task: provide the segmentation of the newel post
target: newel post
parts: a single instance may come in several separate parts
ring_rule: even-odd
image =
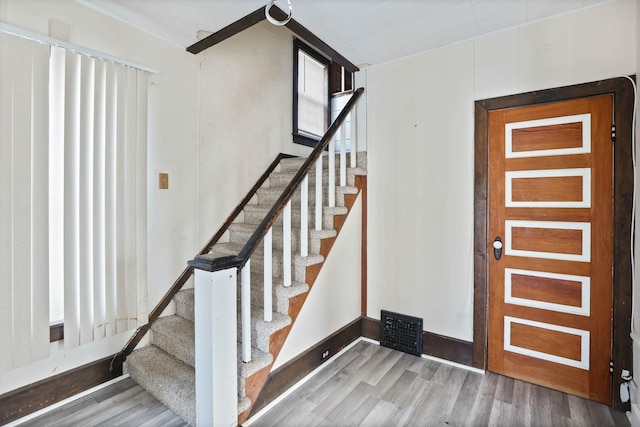
[[[238,418],[237,400],[238,396],[237,383],[237,336],[236,285],[237,269],[241,262],[237,257],[212,258],[204,254],[187,263],[195,269],[194,293],[195,305],[195,360],[196,418],[198,426],[236,426]]]

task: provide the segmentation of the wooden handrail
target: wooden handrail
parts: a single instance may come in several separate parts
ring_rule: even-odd
[[[193,273],[193,266],[188,266],[183,271],[153,310],[150,312],[148,323],[138,328],[119,354],[124,360],[133,350],[150,328],[152,323],[157,320],[173,298],[184,285]],[[199,252],[198,255],[203,255],[208,253],[224,234],[232,223],[243,210],[259,189],[265,182],[278,165],[282,159],[287,158],[296,157],[291,155],[279,153],[267,169],[257,181],[240,203],[227,218],[224,223]]]
[[[304,178],[309,172],[311,168],[320,157],[337,131],[346,119],[349,114],[364,91],[364,88],[360,87],[354,91],[354,93],[306,160],[294,176],[292,180],[283,192],[269,212],[260,224],[237,256],[241,261],[240,269],[244,266],[255,250],[259,241],[264,237],[295,192]]]

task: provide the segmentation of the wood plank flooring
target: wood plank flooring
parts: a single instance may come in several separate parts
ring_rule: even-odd
[[[524,426],[547,427],[630,426],[629,421],[624,413],[611,410],[606,406],[580,398],[490,373],[484,375],[395,351],[362,340],[330,364],[260,418],[250,421],[251,426],[281,426],[285,427],[336,426],[344,427],[355,426],[375,427],[388,426]],[[145,426],[186,426],[188,425],[132,380],[128,378],[22,424],[24,426]]]
[[[120,426],[135,427],[153,427],[157,426],[178,427],[189,425],[162,404],[130,378],[127,378],[58,408],[19,425],[33,427],[62,427],[73,426],[92,427],[96,426],[105,427]]]
[[[624,413],[612,410],[604,405],[542,387],[490,373],[484,375],[391,350],[362,340],[260,418],[249,421],[252,427],[273,426],[480,426],[565,426],[569,427],[604,426],[630,426],[629,420]]]

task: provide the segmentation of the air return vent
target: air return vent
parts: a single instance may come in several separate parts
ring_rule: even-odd
[[[404,352],[410,354],[418,356],[422,355],[422,331],[423,319],[381,310],[380,335],[380,345]]]

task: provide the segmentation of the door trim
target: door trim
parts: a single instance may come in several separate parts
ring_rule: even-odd
[[[488,234],[488,203],[489,153],[488,116],[490,111],[608,94],[613,95],[617,139],[614,145],[613,208],[613,330],[612,358],[614,363],[611,403],[614,408],[628,410],[629,403],[622,404],[619,394],[622,369],[632,370],[631,310],[631,297],[632,289],[630,252],[633,175],[631,151],[633,106],[634,100],[632,84],[625,78],[620,77],[600,81],[483,100],[475,101],[474,184],[474,271],[473,366],[482,370],[487,368],[488,326],[488,280],[490,245]]]

